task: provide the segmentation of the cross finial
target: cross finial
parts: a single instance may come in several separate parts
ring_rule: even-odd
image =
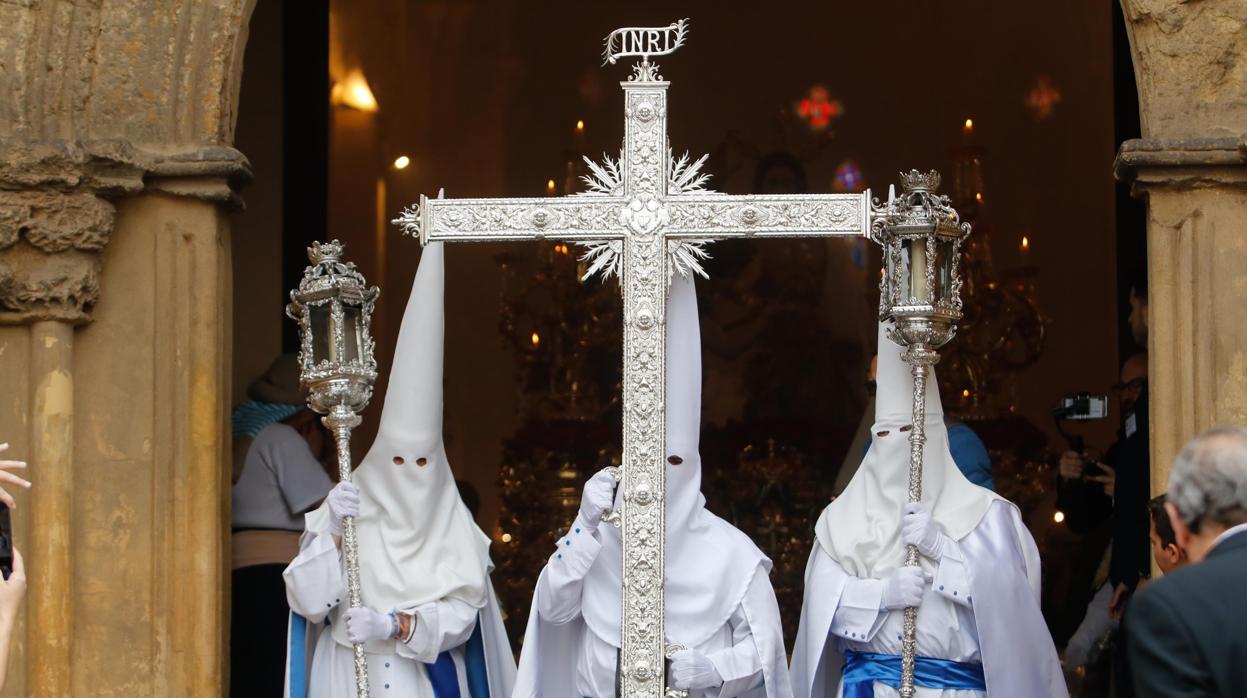
[[[687,36],[689,20],[685,18],[661,28],[627,27],[614,30],[606,37],[603,55],[603,65],[614,64],[622,57],[638,57],[642,59],[634,68],[630,81],[643,82],[662,81],[661,77],[657,72],[658,66],[649,61],[650,56],[669,55],[682,46]]]

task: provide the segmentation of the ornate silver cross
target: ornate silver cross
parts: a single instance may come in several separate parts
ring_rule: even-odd
[[[585,244],[590,274],[618,275],[623,294],[623,562],[622,685],[625,698],[661,698],[664,694],[664,637],[663,580],[665,464],[665,300],[671,273],[701,273],[705,242],[728,238],[867,236],[872,212],[869,193],[853,194],[729,196],[702,188],[709,176],[699,173],[705,159],[673,158],[667,139],[667,86],[649,57],[674,52],[685,40],[689,23],[685,19],[663,28],[621,28],[606,38],[606,64],[628,55],[642,58],[623,87],[625,132],[620,157],[590,164],[589,192],[560,198],[430,199],[424,196],[395,221],[424,244],[433,241],[553,240]]]

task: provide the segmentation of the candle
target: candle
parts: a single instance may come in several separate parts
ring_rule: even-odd
[[[973,121],[971,118],[967,118],[964,123],[963,130],[964,135],[972,135],[973,131]]]
[[[533,347],[539,346],[540,342],[540,337],[538,332],[534,331],[531,336],[531,343]]]
[[[546,186],[546,192],[547,196],[554,196],[556,189],[556,184],[554,179],[549,179]]]
[[[1022,259],[1027,260],[1030,249],[1030,245],[1028,237],[1024,235],[1022,238],[1020,248],[1020,254]]]
[[[586,150],[586,137],[585,124],[584,120],[577,120],[574,131],[574,142],[577,152],[583,154]]]
[[[913,300],[924,303],[929,299],[926,279],[927,275],[926,242],[924,238],[911,241],[910,250],[911,289]]]

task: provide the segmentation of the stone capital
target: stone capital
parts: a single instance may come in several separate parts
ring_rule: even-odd
[[[250,179],[250,165],[235,148],[216,147],[176,150],[148,150],[123,141],[72,142],[0,139],[0,324],[26,324],[47,319],[79,325],[90,321],[91,309],[99,298],[100,255],[113,233],[116,199],[146,191],[208,200],[227,207],[242,207],[237,190]]]
[[[1149,191],[1157,188],[1186,189],[1213,187],[1247,187],[1247,134],[1237,137],[1160,139],[1134,139],[1123,142],[1113,165],[1116,179],[1132,184],[1132,195],[1143,198]]]

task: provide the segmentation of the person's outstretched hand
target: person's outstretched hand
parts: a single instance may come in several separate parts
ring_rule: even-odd
[[[0,460],[0,482],[21,487],[27,489],[31,487],[31,483],[10,471],[17,470],[26,470],[27,462],[14,460]],[[11,494],[0,486],[0,501],[11,510],[16,509],[16,504]],[[4,442],[0,447],[0,452],[8,450],[9,444]]]

